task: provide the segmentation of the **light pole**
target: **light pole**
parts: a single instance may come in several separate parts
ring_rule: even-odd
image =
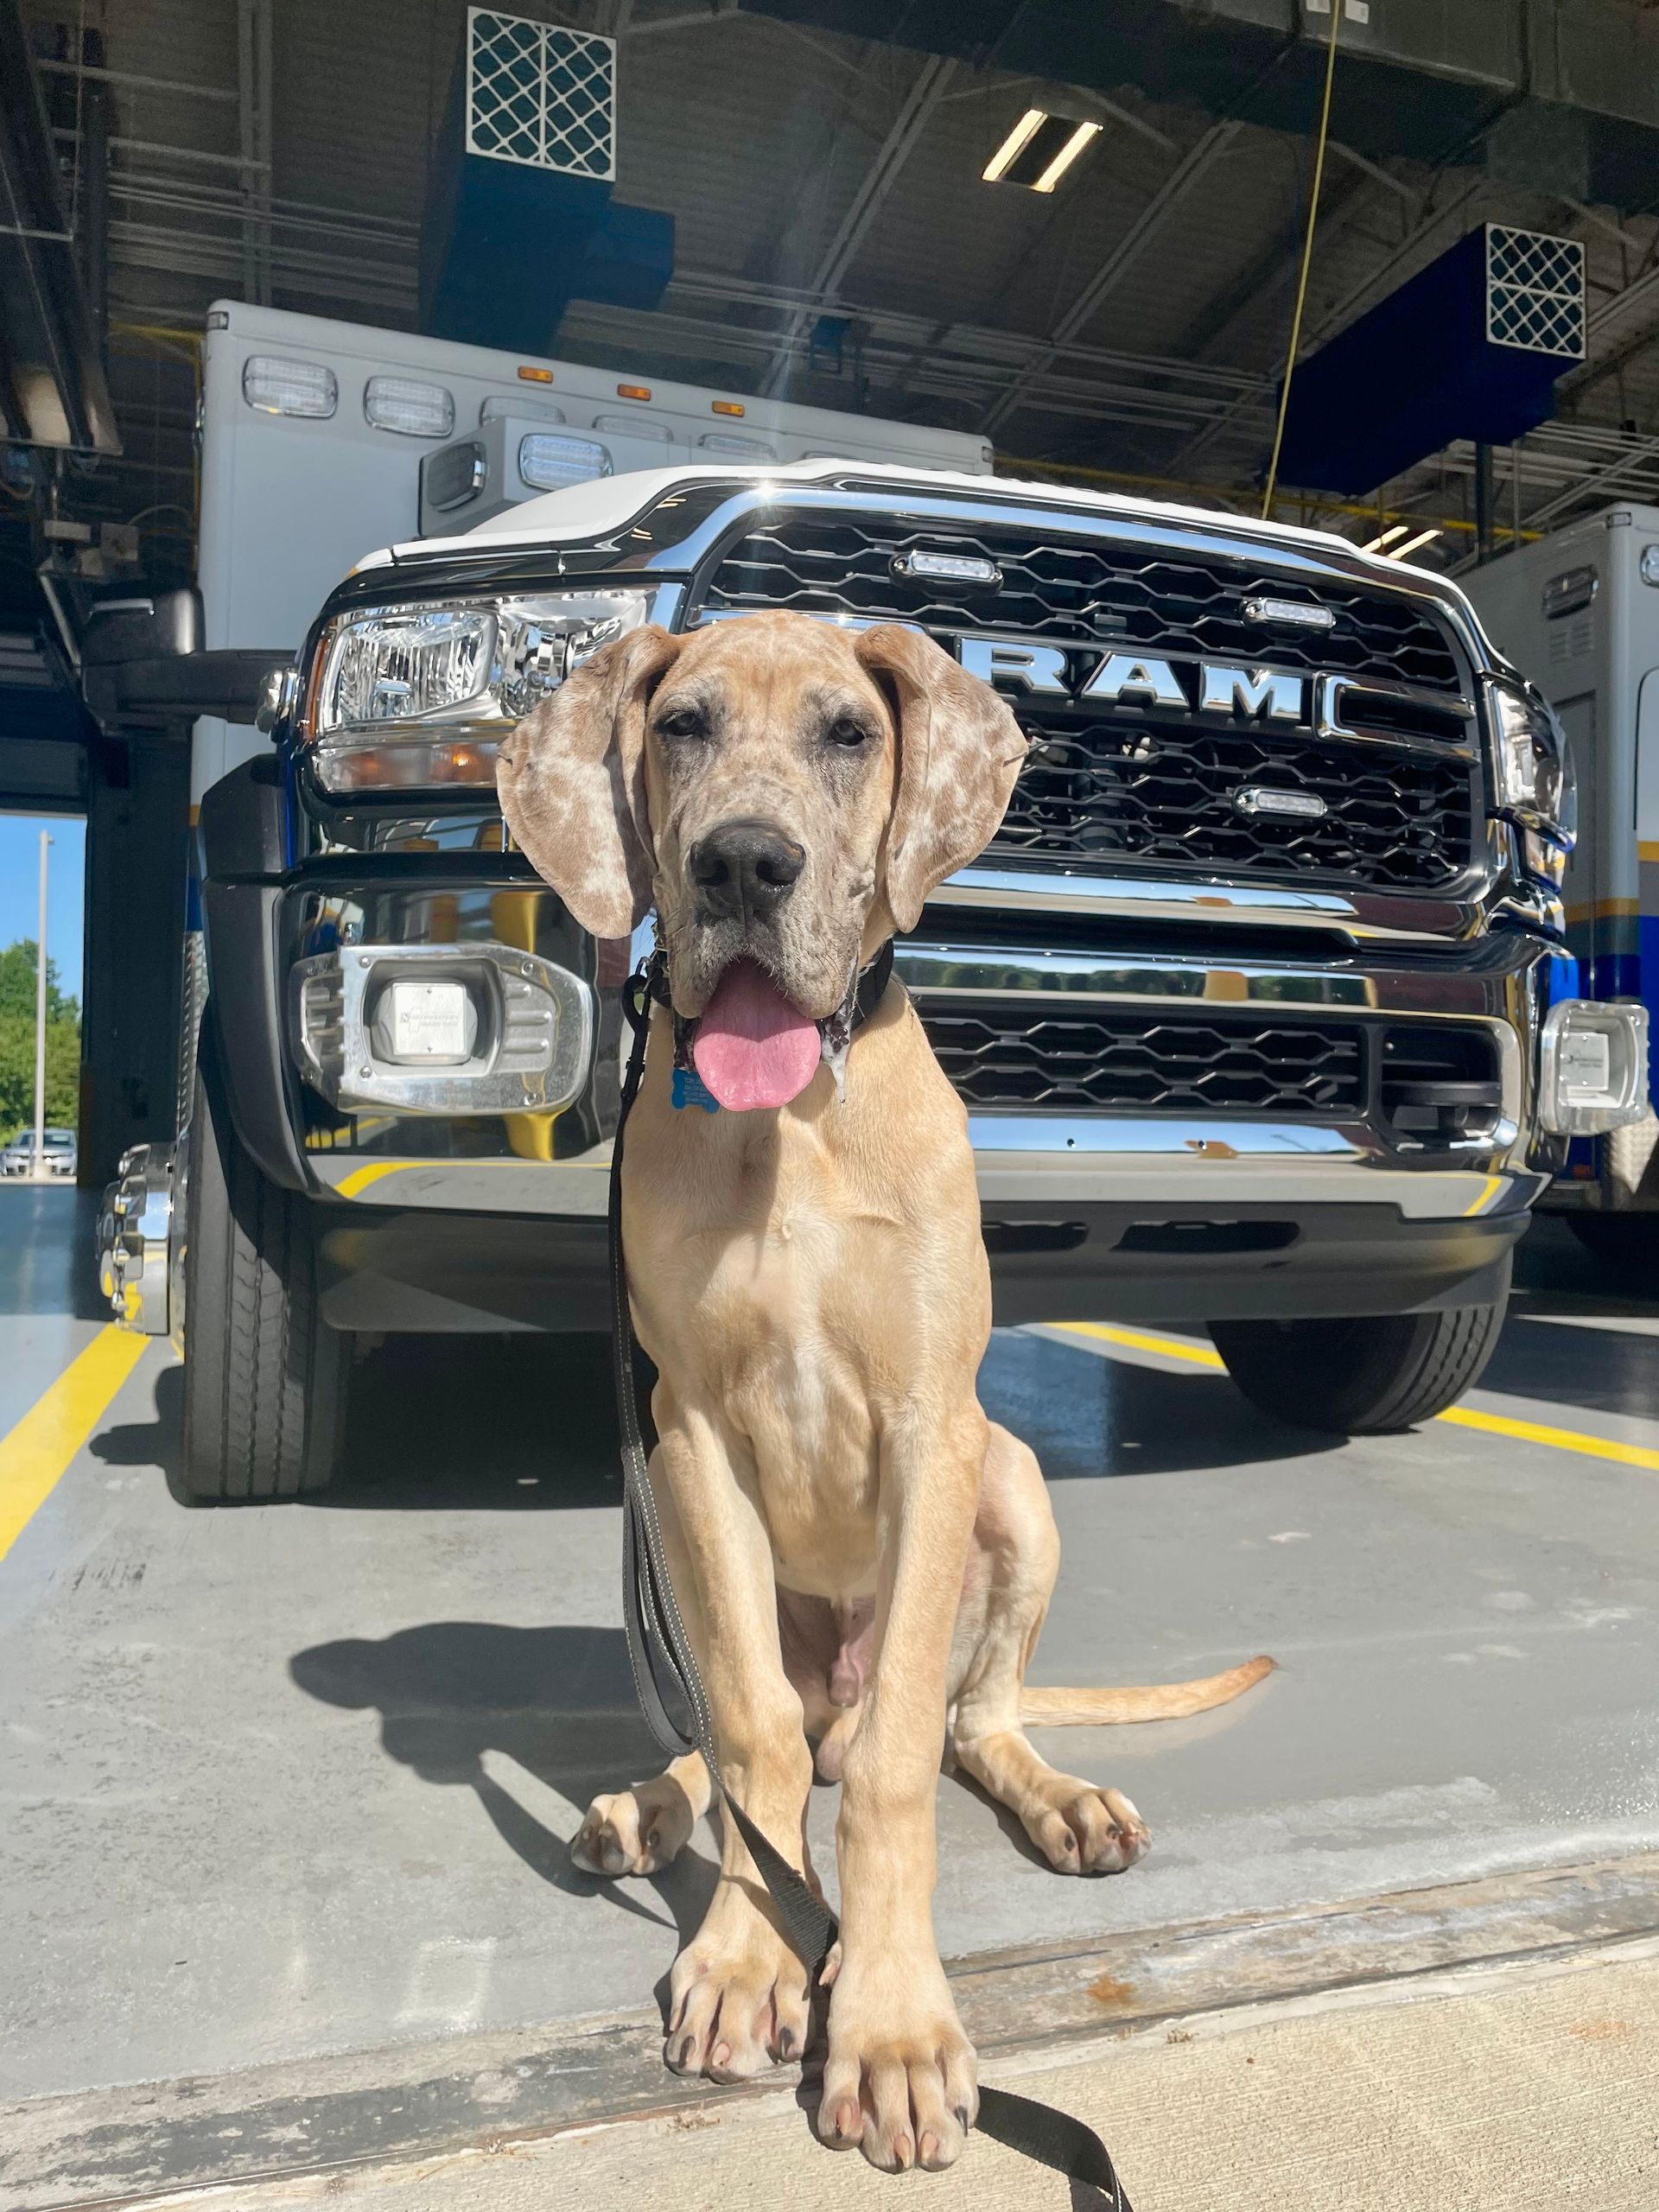
[[[44,829],[40,834],[39,888],[34,1124],[34,1175],[38,1179],[45,1177],[46,1165],[44,1141],[46,1041],[48,996],[47,943],[48,853],[52,840]]]

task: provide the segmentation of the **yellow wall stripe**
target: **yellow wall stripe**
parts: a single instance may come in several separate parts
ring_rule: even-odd
[[[1435,1418],[1454,1425],[1659,1472],[1659,1450],[1462,1406],[1453,1406]],[[1065,1333],[1080,1335],[1136,1350],[1154,1352],[1211,1369],[1224,1369],[1224,1363],[1213,1349],[1188,1341],[1089,1323],[1065,1323],[1052,1325]]]
[[[1569,924],[1587,920],[1637,917],[1640,912],[1639,899],[1625,897],[1611,897],[1601,900],[1582,905],[1568,905],[1564,911]]]
[[[0,1442],[0,1559],[3,1557],[79,1452],[147,1348],[148,1338],[109,1324],[100,1331]]]

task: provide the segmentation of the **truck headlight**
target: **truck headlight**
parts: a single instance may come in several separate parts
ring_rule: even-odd
[[[422,601],[360,609],[337,616],[325,627],[313,663],[302,730],[323,788],[339,794],[456,786],[493,787],[498,742],[583,658],[645,622],[648,594],[645,591],[612,590]]]
[[[1564,734],[1552,709],[1539,693],[1520,683],[1497,677],[1487,678],[1486,690],[1497,808],[1528,829],[1541,833],[1563,853],[1572,849],[1576,832],[1576,800],[1573,778]]]

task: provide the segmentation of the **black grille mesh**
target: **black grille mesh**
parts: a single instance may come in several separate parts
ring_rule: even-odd
[[[1052,1003],[930,1001],[924,992],[917,1000],[924,1027],[946,1074],[969,1108],[1261,1114],[1284,1118],[1354,1118],[1364,1115],[1368,1094],[1366,1042],[1361,1025],[1293,1016],[1232,1018],[1206,1010],[1057,1008]]]
[[[992,852],[1062,861],[1117,861],[1278,876],[1336,875],[1385,888],[1425,891],[1454,880],[1468,864],[1476,819],[1471,763],[1461,757],[1376,744],[1346,744],[1268,733],[1117,720],[1084,724],[1053,720],[1043,729],[1022,772]],[[1274,793],[1306,793],[1323,801],[1327,811],[1317,820],[1241,811],[1236,795],[1258,785]]]
[[[1408,599],[1323,577],[1315,593],[1241,560],[1203,559],[1147,548],[1071,544],[1001,532],[914,527],[897,518],[813,513],[761,524],[729,548],[716,567],[702,603],[710,609],[789,608],[809,613],[848,613],[937,626],[1208,658],[1270,660],[1277,666],[1390,680],[1450,693],[1462,688],[1459,663],[1441,625]],[[916,548],[991,559],[1002,573],[1000,588],[975,590],[893,574],[894,557]],[[1279,629],[1243,620],[1244,600],[1256,594],[1325,606],[1337,619],[1328,632]]]

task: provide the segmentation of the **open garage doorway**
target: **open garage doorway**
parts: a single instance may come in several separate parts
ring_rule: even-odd
[[[78,815],[41,815],[0,811],[0,1173],[5,1180],[73,1180],[77,1173],[82,1047],[86,822]],[[38,996],[42,870],[45,898],[46,991],[43,1010]],[[37,1074],[43,1078],[37,1151]]]

